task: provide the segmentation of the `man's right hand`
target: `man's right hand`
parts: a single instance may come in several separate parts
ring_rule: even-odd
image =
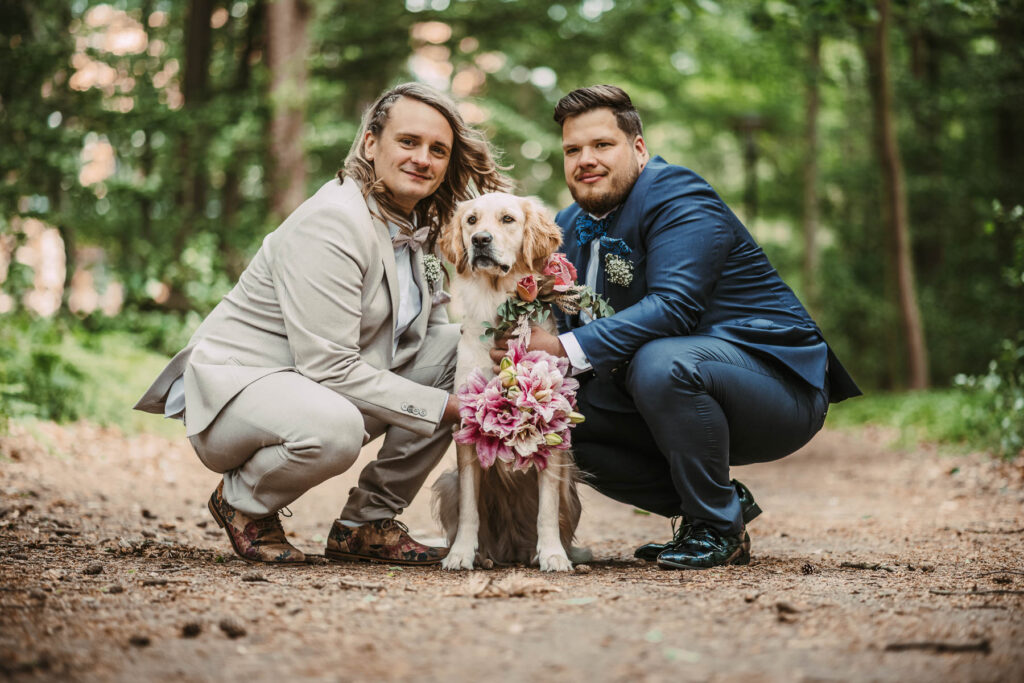
[[[447,403],[445,407],[441,422],[444,424],[458,423],[460,419],[459,411],[460,405],[457,395],[449,394]]]

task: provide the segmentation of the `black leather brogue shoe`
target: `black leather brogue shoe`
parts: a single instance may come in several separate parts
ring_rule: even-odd
[[[685,516],[672,518],[673,536],[671,540],[665,543],[656,543],[652,542],[641,546],[634,551],[634,557],[649,561],[654,561],[664,551],[677,545],[686,535],[689,530],[690,524]],[[749,489],[742,483],[734,479],[730,481],[735,488],[739,497],[744,525],[748,524],[763,512],[754,499]]]
[[[709,527],[703,526],[692,526],[689,532],[675,547],[664,550],[657,558],[658,567],[669,569],[705,569],[718,566],[737,564],[744,565],[750,563],[750,539],[745,530],[733,535],[722,534]]]

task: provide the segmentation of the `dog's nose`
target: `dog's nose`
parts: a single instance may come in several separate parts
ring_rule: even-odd
[[[484,247],[490,244],[493,239],[492,235],[488,232],[479,232],[472,236],[471,240],[474,247]]]

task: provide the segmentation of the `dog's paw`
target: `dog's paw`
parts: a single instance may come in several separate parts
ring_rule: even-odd
[[[441,562],[442,568],[446,570],[472,570],[474,567],[474,561],[476,553],[475,549],[460,549],[454,546]]]
[[[547,553],[542,550],[539,554],[539,564],[541,571],[549,572],[556,571],[571,571],[573,566],[563,549],[559,549],[559,552]]]

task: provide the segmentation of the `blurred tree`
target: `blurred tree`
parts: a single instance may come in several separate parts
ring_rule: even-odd
[[[895,278],[895,295],[898,305],[908,370],[907,385],[912,389],[923,389],[928,387],[928,360],[916,288],[904,172],[895,127],[890,76],[890,50],[889,46],[890,6],[888,0],[876,0],[877,18],[862,36],[862,47],[868,68],[868,81],[871,97],[883,200],[882,221],[889,239],[889,259]]]
[[[500,147],[521,189],[559,208],[570,200],[561,177],[560,133],[550,117],[557,98],[574,87],[609,81],[629,91],[642,114],[650,150],[699,171],[741,213],[745,189],[743,139],[730,124],[752,114],[764,125],[748,137],[759,153],[750,175],[757,198],[757,219],[746,221],[784,276],[813,308],[834,347],[865,387],[905,385],[899,308],[886,286],[889,246],[879,220],[883,186],[872,137],[871,75],[858,31],[873,24],[876,0],[613,0],[407,0],[391,4],[330,0],[0,0],[0,231],[13,231],[28,217],[60,228],[70,260],[87,247],[101,247],[108,280],[124,282],[127,312],[114,322],[88,316],[85,324],[139,326],[155,345],[179,339],[230,287],[261,240],[287,210],[336,173],[355,135],[362,110],[388,85],[415,78],[449,90],[462,104],[462,111]],[[1024,75],[1024,0],[914,0],[893,4],[888,56],[891,138],[903,155],[908,220],[915,237],[901,258],[913,265],[932,378],[941,383],[959,372],[982,373],[998,342],[1024,327],[1018,294],[994,275],[1007,264],[1013,235],[999,222],[986,234],[993,199],[1021,205]],[[3,287],[9,292],[30,280],[15,267]]]
[[[311,9],[305,0],[276,0],[269,5],[267,28],[267,60],[270,73],[270,96],[272,111],[269,133],[271,209],[276,218],[283,219],[306,198],[306,170],[303,140],[303,131],[308,94],[307,79],[307,58],[309,46],[307,31]]]

